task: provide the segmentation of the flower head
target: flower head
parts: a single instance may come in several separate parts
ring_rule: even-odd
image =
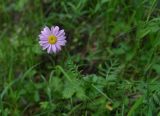
[[[64,30],[60,30],[58,26],[52,26],[50,30],[47,26],[41,31],[41,34],[39,36],[39,43],[43,49],[43,50],[47,49],[47,52],[50,53],[56,53],[60,51],[62,46],[65,46],[66,42],[66,38]]]

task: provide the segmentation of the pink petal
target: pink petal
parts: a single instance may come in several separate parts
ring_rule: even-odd
[[[43,41],[39,41],[40,44],[45,44],[49,42],[44,40]]]
[[[57,26],[56,25],[52,32],[54,36],[55,35],[56,36],[59,30],[59,27]]]
[[[52,50],[55,54],[57,51],[55,45],[52,45]]]
[[[44,44],[43,44],[39,42],[39,43],[42,47]]]
[[[64,36],[65,35],[64,30],[60,30],[57,35],[57,37]]]
[[[48,36],[47,36],[40,34],[39,37],[40,40],[47,40]]]
[[[46,26],[43,30],[44,31],[41,31],[42,34],[46,36],[50,35],[51,33],[50,29]]]
[[[51,29],[52,35],[54,32],[54,28],[56,27],[52,26]]]
[[[64,40],[66,39],[66,36],[61,36],[57,38],[59,39],[57,40],[61,40],[59,41]]]
[[[46,45],[42,46],[43,50],[47,49],[49,46],[49,44],[44,44]]]
[[[58,39],[57,44],[64,46],[66,42],[66,40],[60,41]]]
[[[52,48],[50,44],[47,50],[48,53],[51,53]]]
[[[55,43],[55,47],[56,47],[59,52],[61,49],[60,45],[56,44]]]

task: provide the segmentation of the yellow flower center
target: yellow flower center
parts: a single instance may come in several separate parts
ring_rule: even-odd
[[[55,44],[57,41],[57,37],[53,35],[50,35],[48,38],[48,42],[51,44]]]

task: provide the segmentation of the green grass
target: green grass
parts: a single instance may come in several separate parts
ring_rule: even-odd
[[[160,16],[160,2],[157,0],[12,0],[1,0],[0,3],[0,93],[0,115],[3,116],[77,116],[152,116],[160,115]],[[50,26],[57,25],[65,29],[67,37],[67,44],[59,54],[48,54],[40,48],[38,41],[38,34],[45,25]]]

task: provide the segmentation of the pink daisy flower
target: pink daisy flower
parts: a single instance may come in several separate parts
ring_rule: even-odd
[[[60,51],[62,46],[65,46],[66,42],[66,38],[64,30],[60,30],[58,26],[52,26],[50,30],[47,26],[41,31],[41,34],[39,36],[39,43],[41,46],[43,50],[47,49],[47,52],[50,53],[56,53]]]

